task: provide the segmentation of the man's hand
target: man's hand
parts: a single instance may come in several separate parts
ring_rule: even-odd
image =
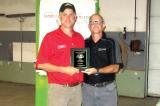
[[[89,75],[97,73],[97,69],[95,68],[87,68],[89,69],[85,69],[85,71],[80,71]]]
[[[41,69],[48,72],[58,72],[65,73],[71,75],[78,73],[79,73],[79,69],[75,68],[71,66],[64,67],[62,66],[58,66],[48,63],[43,63],[45,64],[40,64],[38,65],[38,69]]]
[[[62,69],[64,73],[71,75],[78,73],[79,73],[79,69],[75,68],[71,66],[67,66],[69,67],[63,67],[63,69]]]

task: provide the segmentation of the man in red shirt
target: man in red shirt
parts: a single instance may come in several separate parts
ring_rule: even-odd
[[[77,18],[76,15],[76,11],[74,5],[70,3],[63,3],[60,8],[59,13],[59,18],[61,22],[61,24],[59,28],[51,32],[47,33],[42,42],[37,59],[37,61],[36,65],[37,69],[41,69],[47,72],[49,86],[48,89],[48,106],[81,106],[81,99],[82,101],[81,92],[81,83],[83,80],[83,75],[78,69],[71,66],[71,56],[70,49],[73,48],[83,48],[84,46],[84,39],[80,33],[74,31],[73,28]]]

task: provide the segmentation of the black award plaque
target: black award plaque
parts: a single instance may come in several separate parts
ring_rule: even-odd
[[[90,53],[89,48],[72,48],[71,51],[71,64],[72,66],[81,70],[86,70],[84,69],[89,68],[90,62]]]

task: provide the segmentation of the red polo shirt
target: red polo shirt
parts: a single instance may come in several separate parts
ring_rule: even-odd
[[[48,63],[50,63],[59,66],[70,66],[71,63],[70,58],[71,52],[70,54],[70,49],[73,48],[83,48],[84,46],[84,39],[80,33],[73,31],[73,35],[74,36],[70,37],[63,32],[59,27],[58,29],[47,34],[44,38],[41,45],[37,59],[37,64]],[[82,82],[83,80],[83,74],[81,73],[75,74],[71,76],[67,74],[58,72],[58,69],[57,72],[47,72],[48,77],[48,81],[49,83],[66,84],[70,84],[78,82]]]

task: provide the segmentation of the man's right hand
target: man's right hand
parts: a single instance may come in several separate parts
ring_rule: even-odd
[[[78,73],[79,73],[79,69],[75,68],[71,66],[64,67],[62,66],[57,66],[49,63],[46,63],[42,64],[38,64],[38,69],[43,69],[41,70],[47,71],[48,69],[48,72],[55,72],[55,70],[58,72],[65,73],[71,75]]]
[[[79,73],[79,69],[75,68],[71,66],[66,66],[68,67],[62,67],[63,72],[70,75],[75,75],[73,74]]]

